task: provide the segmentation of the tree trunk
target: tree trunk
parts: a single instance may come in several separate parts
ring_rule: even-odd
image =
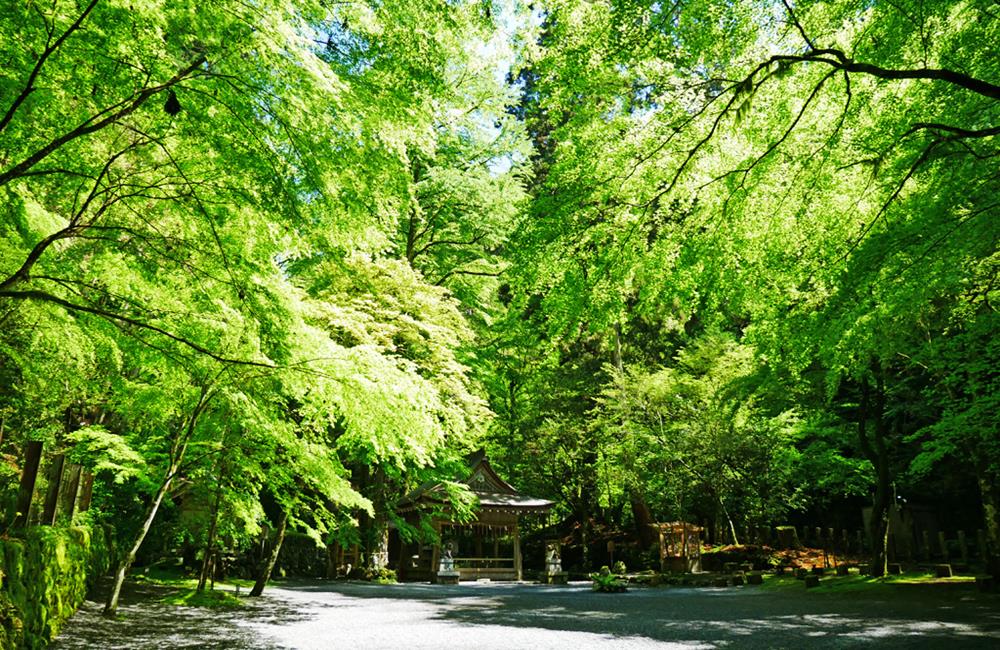
[[[636,530],[640,543],[642,549],[647,549],[658,540],[652,526],[654,522],[652,513],[643,495],[636,487],[630,490],[629,496],[635,524]]]
[[[987,556],[984,560],[987,572],[997,580],[1000,580],[1000,492],[988,472],[988,468],[983,468],[979,473],[977,480],[981,494],[983,508],[985,529],[987,538]]]
[[[209,568],[212,564],[210,560],[214,549],[220,505],[222,493],[222,476],[220,475],[211,514],[211,521],[203,556],[203,560],[197,587],[198,592],[204,591],[209,575]]]
[[[726,520],[728,529],[732,540],[732,544],[737,546],[740,544],[738,538],[734,522],[720,495],[719,499],[719,503]]]
[[[871,574],[878,577],[887,573],[888,553],[889,514],[891,490],[891,481],[889,464],[885,441],[887,428],[884,416],[885,410],[885,392],[884,381],[879,374],[874,399],[874,409],[871,408],[871,390],[867,380],[863,380],[858,428],[859,444],[876,472],[876,486],[871,517],[869,524],[869,536],[872,542]],[[873,436],[869,439],[867,426],[870,415],[874,419]]]
[[[270,578],[280,552],[285,536],[288,520],[288,513],[283,511],[280,519],[274,544],[268,557],[257,577],[254,586],[249,594],[251,596],[260,596]]]
[[[137,534],[133,544],[128,552],[118,565],[112,590],[107,599],[103,613],[106,616],[112,617],[116,614],[121,590],[125,579],[147,534],[151,527],[163,499],[167,493],[172,482],[176,468],[170,467],[149,508],[142,526]]]
[[[380,467],[376,467],[373,472],[367,475],[371,478],[369,495],[374,511],[374,515],[367,519],[367,525],[364,538],[366,555],[365,564],[371,570],[380,570],[386,567],[388,563],[388,542],[389,536],[386,491],[386,476],[384,470]]]
[[[388,520],[384,512],[380,512],[373,518],[372,523],[373,546],[370,555],[370,565],[372,569],[379,570],[386,568],[388,564],[388,555],[389,533]]]
[[[210,386],[202,386],[199,398],[186,425],[173,441],[170,453],[171,461],[163,480],[150,506],[145,519],[130,550],[122,559],[116,571],[114,584],[106,602],[103,614],[109,617],[115,616],[122,587],[125,579],[147,534],[151,527],[163,499],[169,491],[171,483],[179,471],[189,442],[193,435],[198,420],[206,408],[213,394]]]

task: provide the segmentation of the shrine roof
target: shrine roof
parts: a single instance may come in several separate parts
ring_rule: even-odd
[[[469,475],[464,482],[477,497],[479,502],[479,508],[485,510],[502,510],[519,511],[523,510],[542,511],[549,509],[553,502],[548,500],[520,494],[515,488],[499,476],[490,464],[485,452],[480,451],[468,456]],[[420,501],[443,501],[443,488],[440,483],[428,482],[414,490],[400,501],[400,506],[414,505]]]

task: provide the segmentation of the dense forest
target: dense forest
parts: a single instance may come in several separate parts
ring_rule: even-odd
[[[856,529],[870,506],[869,538],[882,541],[893,502],[923,503],[959,526],[984,529],[994,558],[1000,553],[1000,252],[1000,11],[992,0],[792,1],[504,0],[218,0],[27,0],[0,4],[0,529],[16,536],[18,480],[30,439],[94,473],[93,506],[77,518],[113,523],[120,543],[119,588],[134,563],[193,548],[244,552],[267,531],[298,531],[322,542],[361,543],[368,565],[384,566],[389,526],[411,539],[434,534],[399,517],[398,500],[429,480],[447,486],[453,517],[467,517],[475,499],[460,483],[466,455],[483,448],[514,485],[557,504],[545,525],[575,538],[587,563],[590,539],[607,530],[644,532],[652,521],[694,520],[731,543],[756,526],[825,520]],[[874,543],[874,567],[885,566],[885,544]]]

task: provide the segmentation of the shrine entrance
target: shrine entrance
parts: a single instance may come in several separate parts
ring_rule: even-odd
[[[519,520],[522,515],[530,513],[546,513],[552,505],[551,501],[524,496],[495,473],[484,453],[480,452],[469,458],[470,474],[465,482],[478,498],[475,520],[467,523],[455,522],[442,517],[434,520],[433,525],[440,538],[440,544],[400,544],[398,574],[400,580],[435,580],[444,563],[449,572],[457,572],[461,580],[474,580],[486,578],[493,580],[523,580],[523,560],[521,552]],[[422,506],[440,506],[443,501],[439,484],[419,488],[407,497],[400,510],[411,515],[406,518],[416,521],[418,509]],[[539,558],[539,567],[545,559]]]

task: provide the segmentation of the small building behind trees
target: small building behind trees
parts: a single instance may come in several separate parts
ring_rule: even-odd
[[[439,538],[438,543],[404,542],[395,534],[391,544],[398,547],[397,573],[400,580],[415,581],[425,580],[434,581],[443,557],[450,557],[462,580],[486,578],[494,580],[520,580],[524,577],[520,533],[521,516],[532,514],[546,514],[552,505],[552,501],[523,495],[495,472],[484,452],[477,452],[468,459],[469,473],[465,483],[478,499],[473,521],[459,522],[450,520],[442,484],[430,484],[422,486],[403,499],[399,511],[410,524],[417,525],[421,511],[436,509],[445,514],[433,519],[431,523]],[[539,557],[537,563],[540,569],[545,558]]]
[[[659,548],[660,568],[661,572],[689,573],[701,571],[701,536],[702,528],[690,523],[678,521],[650,524],[657,536]]]

